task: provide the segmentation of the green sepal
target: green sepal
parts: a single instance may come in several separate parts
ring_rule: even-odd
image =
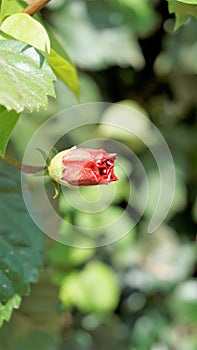
[[[54,181],[53,181],[55,193],[54,194],[53,199],[56,199],[59,195],[60,190],[60,186],[59,183],[58,183]]]
[[[45,160],[47,168],[50,164],[53,157],[54,159],[54,157],[58,152],[59,151],[55,148],[52,148],[49,153],[48,155],[44,150],[43,150],[39,148],[36,149],[42,154],[42,155]],[[48,175],[48,172],[45,174]]]

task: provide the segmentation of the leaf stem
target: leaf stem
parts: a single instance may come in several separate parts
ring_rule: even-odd
[[[32,16],[39,11],[50,1],[52,0],[35,0],[27,6],[22,12],[30,15],[31,16]]]
[[[39,166],[25,165],[14,159],[7,156],[3,157],[0,156],[0,160],[1,159],[12,165],[16,167],[25,173],[30,174],[35,174],[39,172],[44,171],[46,168],[46,166]]]

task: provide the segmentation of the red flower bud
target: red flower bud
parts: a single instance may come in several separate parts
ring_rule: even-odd
[[[116,153],[108,153],[102,149],[98,150],[94,150],[90,149],[73,147],[73,148],[61,152],[56,155],[51,161],[51,163],[48,169],[50,177],[60,184],[70,187],[83,186],[88,186],[102,184],[107,184],[113,181],[119,180],[114,173],[114,162],[116,158]]]

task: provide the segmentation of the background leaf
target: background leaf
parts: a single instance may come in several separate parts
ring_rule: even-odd
[[[170,297],[169,298],[168,302],[168,306],[171,312],[178,321],[190,323],[197,325],[197,282],[194,278],[193,280],[189,280],[177,286]]]
[[[103,69],[111,65],[116,65],[124,67],[131,66],[140,70],[144,65],[144,58],[138,42],[133,34],[123,22],[123,14],[119,16],[117,25],[111,22],[110,18],[111,12],[114,13],[119,5],[114,1],[110,1],[109,5],[105,1],[87,2],[81,1],[79,2],[74,0],[71,2],[66,3],[63,9],[55,14],[53,24],[57,30],[62,43],[73,59],[82,69],[93,69],[91,70]],[[96,9],[94,18],[89,16],[90,10],[92,2],[92,10]],[[96,23],[96,18],[99,23],[99,25]]]
[[[26,210],[21,192],[19,175],[19,171],[14,171],[12,167],[4,167],[2,160],[0,163],[0,246],[0,302],[4,304],[6,303],[17,294],[22,295],[26,294],[29,289],[29,284],[36,281],[38,278],[38,270],[42,264],[42,252],[44,240],[42,235],[32,221]]]
[[[48,275],[45,270],[45,274],[42,274],[38,283],[32,286],[30,295],[24,298],[19,310],[13,314],[12,318],[9,323],[5,323],[0,331],[0,348],[8,350],[33,350],[37,349],[48,350],[56,350],[58,341],[61,318],[61,314],[58,309],[57,288],[50,284]],[[10,340],[10,334],[12,334],[12,338]]]
[[[19,114],[18,114],[14,111],[13,110],[8,112],[4,107],[0,106],[0,136],[1,134],[0,141],[0,156],[4,157],[3,156],[5,155],[6,147],[12,131],[19,117]]]
[[[36,50],[32,47],[20,42],[12,40],[2,40],[0,43],[0,73],[1,77],[0,94],[0,104],[4,105],[9,110],[13,109],[18,113],[22,111],[25,107],[31,111],[35,109],[39,109],[41,107],[47,108],[48,102],[47,95],[55,96],[53,84],[55,77],[43,56]]]
[[[117,280],[115,275],[113,271],[110,267],[105,264],[98,261],[96,261],[87,264],[83,271],[79,272],[71,272],[65,279],[61,287],[60,294],[60,298],[62,302],[65,307],[76,306],[83,311],[104,313],[102,312],[108,312],[114,309],[117,305],[119,297],[119,290]],[[102,288],[98,288],[98,286],[102,286]]]

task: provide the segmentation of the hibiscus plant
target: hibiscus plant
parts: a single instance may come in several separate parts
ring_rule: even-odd
[[[117,153],[108,153],[108,150],[83,148],[70,144],[50,154],[44,154],[45,165],[22,164],[17,158],[17,153],[12,146],[11,136],[14,129],[19,124],[24,112],[33,117],[39,111],[47,110],[49,101],[56,98],[55,83],[59,81],[66,86],[69,98],[80,99],[80,85],[77,70],[58,37],[49,25],[53,20],[52,10],[59,6],[59,17],[65,1],[36,0],[32,1],[12,0],[0,0],[0,7],[0,328],[11,319],[14,309],[20,308],[23,297],[30,293],[30,285],[41,279],[37,289],[32,295],[32,307],[23,300],[23,310],[18,319],[13,318],[13,338],[16,339],[14,347],[8,344],[2,350],[30,350],[34,347],[42,350],[57,349],[59,345],[57,338],[57,329],[70,329],[69,338],[80,320],[79,311],[89,313],[82,323],[82,329],[76,335],[78,349],[90,349],[92,338],[100,340],[96,332],[88,338],[85,328],[91,332],[105,324],[110,339],[116,336],[116,328],[119,321],[118,313],[133,311],[135,315],[142,310],[149,298],[154,306],[154,299],[151,294],[155,287],[157,296],[162,303],[165,290],[170,292],[174,287],[170,280],[159,285],[159,271],[155,265],[152,269],[152,260],[146,257],[146,247],[138,241],[135,246],[141,250],[141,254],[133,248],[132,256],[127,256],[128,246],[133,244],[134,235],[115,248],[111,246],[103,254],[103,262],[97,261],[95,248],[73,250],[58,244],[51,253],[47,249],[53,245],[50,239],[44,237],[27,212],[22,195],[20,176],[21,172],[31,174],[36,178],[42,176],[51,178],[50,183],[55,184],[56,192],[48,191],[52,205],[69,217],[68,221],[73,220],[73,213],[60,197],[59,205],[52,197],[57,197],[59,185],[66,186],[71,193],[73,188],[97,185],[106,185],[119,179],[114,168]],[[104,5],[114,7],[109,17],[102,17],[102,6],[95,1],[98,11],[96,17],[92,11],[93,1],[87,1],[87,13],[84,12],[85,1],[68,1],[71,7],[67,21],[74,16],[83,14],[86,20],[88,11],[92,16],[94,25],[90,24],[89,29],[98,39],[98,48],[95,40],[89,40],[92,46],[96,45],[97,58],[94,54],[87,54],[87,62],[92,62],[91,75],[99,55],[99,29],[98,18],[102,18],[106,32],[101,41],[105,47],[107,59],[101,59],[99,68],[104,75],[106,62],[110,61],[114,62],[116,58],[110,47],[115,41],[111,28],[121,25],[125,14],[129,24],[132,20],[135,26],[134,34],[138,33],[142,42],[144,37],[143,26],[150,32],[159,27],[160,19],[156,17],[148,2],[139,0],[140,6],[130,0],[114,0],[115,6],[110,0],[106,0]],[[150,308],[147,312],[145,327],[139,322],[132,321],[130,327],[136,327],[136,334],[126,349],[130,350],[163,349],[171,349],[162,345],[167,333],[162,317]],[[180,28],[190,15],[197,17],[197,0],[168,0],[168,15],[174,13],[176,17],[174,29]],[[117,58],[115,64],[126,69],[129,59],[133,64],[131,76],[137,87],[137,75],[143,64],[142,50],[138,50],[138,43],[133,42],[132,50],[127,50],[130,54],[128,60],[124,62],[124,46],[116,50]],[[176,239],[172,238],[176,256],[183,268],[183,279],[194,268],[195,252],[188,246],[180,250]],[[147,327],[156,344],[159,336],[155,329],[160,326],[163,330],[163,338],[157,347],[139,345]],[[116,275],[108,263],[110,253],[117,248],[120,252],[113,260],[114,266],[119,263],[125,274],[118,284]],[[85,42],[80,41],[80,32],[74,37],[75,23],[70,23],[73,38],[69,33],[67,38],[79,45],[78,63],[81,70],[86,69],[80,59],[81,45],[85,47]],[[118,199],[121,209],[125,206],[125,198],[128,193],[126,181],[124,188],[118,188]],[[121,35],[123,44],[131,39],[126,30],[129,25],[123,26],[115,32],[115,37]],[[130,291],[129,280],[139,276],[128,303],[124,303]],[[11,336],[9,328],[0,334],[0,348]],[[92,100],[96,99],[95,85],[87,80],[82,95],[88,84]],[[121,323],[119,340],[130,336],[127,328]],[[31,330],[27,314],[31,311],[34,315],[35,334]],[[60,317],[63,303],[66,310],[73,306],[75,318],[69,313]],[[112,88],[117,78],[109,69],[108,82]],[[156,95],[151,107],[158,103],[158,112],[164,95]],[[187,248],[191,253],[191,258],[185,259],[185,264],[181,264],[181,256],[187,256]],[[102,349],[118,349],[115,341]],[[135,265],[131,274],[126,263],[126,259]],[[170,265],[162,265],[164,280]],[[25,332],[31,332],[32,346],[25,337]],[[128,77],[123,70],[122,78],[127,87]],[[171,310],[167,312],[164,307],[161,313],[168,319]],[[151,285],[153,278],[149,271],[157,276],[155,286]],[[37,319],[34,304],[41,308]],[[16,139],[28,136],[24,127],[24,134],[17,135]],[[193,334],[194,328],[188,326],[186,333]],[[42,306],[38,303],[39,295],[44,296]],[[113,323],[107,313],[112,311],[114,311]],[[80,21],[81,30],[87,32],[83,22]],[[176,309],[176,290],[172,298]],[[41,13],[49,17],[47,22],[42,18]],[[125,282],[126,288],[121,295],[121,287]],[[105,296],[102,300],[99,294],[103,289]],[[92,257],[96,258],[84,267],[84,262],[90,261]],[[172,269],[172,276],[178,275],[178,271]],[[56,27],[68,24],[56,22]],[[144,282],[144,294],[139,290]],[[58,304],[57,298],[58,292],[62,303]],[[180,338],[184,335],[179,325]],[[97,319],[94,313],[102,311]],[[172,108],[168,100],[166,109]],[[87,192],[91,198],[93,207],[92,192]],[[125,256],[120,256],[124,246]],[[136,100],[140,100],[140,94],[136,94]],[[165,239],[161,242],[161,247],[166,244]],[[117,89],[112,97],[116,100]],[[174,61],[165,59],[169,65]],[[167,232],[170,237],[174,237],[172,232]],[[170,339],[177,336],[173,332]],[[101,186],[107,190],[110,186]],[[119,311],[119,302],[123,302]],[[111,215],[116,214],[117,207]],[[188,345],[187,349],[195,350]],[[127,217],[123,224],[127,225]],[[23,342],[19,343],[19,335]],[[126,98],[131,94],[127,91]],[[92,220],[88,217],[87,224]],[[141,11],[141,5],[146,11]],[[161,98],[161,103],[155,100]],[[174,106],[174,111],[180,107]],[[45,316],[42,321],[42,311]],[[191,96],[187,96],[189,103]],[[39,344],[44,344],[42,349]],[[37,343],[39,336],[41,340]]]

